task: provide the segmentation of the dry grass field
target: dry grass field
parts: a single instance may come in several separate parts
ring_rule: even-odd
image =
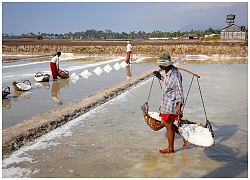
[[[46,40],[48,39],[40,40],[34,40],[14,39],[3,39],[2,41],[2,45],[13,46],[28,45],[32,45],[53,46],[122,46],[126,45],[126,43],[127,39],[121,40],[123,39],[100,40],[92,39],[94,40],[70,40],[58,39]],[[249,42],[242,40],[234,40],[212,41],[190,40],[156,40],[140,39],[136,39],[134,40],[130,40],[133,46],[142,45],[162,46],[165,45],[211,45],[218,46],[222,45],[239,46],[247,46]]]
[[[2,53],[7,54],[32,54],[51,55],[58,51],[70,53],[84,54],[95,55],[95,54],[102,55],[124,55],[126,51],[126,40],[78,40],[49,40],[45,39],[43,40],[3,39],[2,42]],[[169,52],[173,56],[189,54],[193,55],[198,54],[209,55],[207,56],[216,55],[220,56],[241,57],[248,57],[248,41],[240,40],[207,41],[195,40],[157,40],[138,39],[134,40],[130,40],[133,47],[132,53],[138,55],[138,54],[145,55],[152,55],[154,56],[161,52]]]

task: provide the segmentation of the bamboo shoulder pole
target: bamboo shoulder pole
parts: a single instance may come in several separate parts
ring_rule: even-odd
[[[200,78],[200,76],[199,75],[192,72],[184,68],[178,67],[177,66],[178,69],[186,72],[189,73],[198,78]]]

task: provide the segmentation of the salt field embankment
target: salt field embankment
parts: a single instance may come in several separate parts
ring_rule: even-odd
[[[247,41],[221,41],[209,42],[197,40],[187,40],[165,41],[134,40],[130,40],[133,46],[133,54],[140,55],[150,55],[154,56],[161,52],[169,52],[173,56],[179,56],[189,54],[193,55],[200,54],[211,56],[214,55],[234,57],[248,57],[248,45]],[[101,54],[110,55],[124,55],[126,51],[126,40],[102,41],[96,41],[58,40],[25,41],[19,40],[4,40],[2,48],[2,53],[12,53],[19,54],[17,53],[48,54],[53,54],[57,51],[72,53],[87,54],[92,55],[96,54],[101,55]]]

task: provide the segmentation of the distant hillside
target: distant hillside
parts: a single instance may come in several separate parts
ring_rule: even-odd
[[[186,32],[186,31],[188,32],[192,30],[200,30],[204,31],[210,28],[215,29],[224,29],[222,28],[226,27],[226,25],[224,26],[206,25],[207,24],[188,24],[190,25],[183,26],[180,30],[180,32]]]

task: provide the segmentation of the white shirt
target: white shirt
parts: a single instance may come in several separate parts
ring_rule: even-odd
[[[51,61],[51,62],[56,63],[57,67],[59,62],[59,57],[57,55],[53,57]]]
[[[127,52],[130,51],[132,51],[132,45],[128,43],[127,46]]]

